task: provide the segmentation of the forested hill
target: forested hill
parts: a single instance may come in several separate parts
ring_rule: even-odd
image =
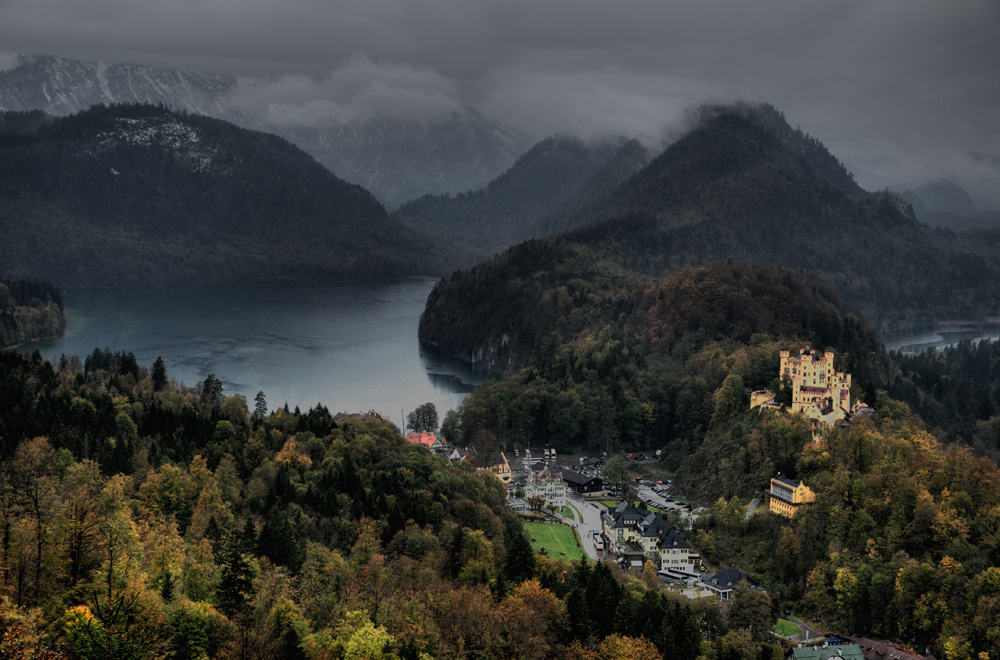
[[[589,451],[613,451],[621,447],[668,448],[682,456],[702,443],[714,417],[716,394],[728,373],[736,373],[747,391],[776,386],[779,347],[829,347],[837,352],[838,368],[853,372],[856,397],[872,401],[879,386],[887,381],[890,365],[876,333],[847,311],[836,295],[819,277],[777,268],[725,262],[685,269],[657,279],[626,273],[576,246],[553,247],[550,242],[534,240],[433,289],[420,325],[420,339],[442,346],[464,348],[466,356],[509,374],[503,379],[482,384],[464,403],[456,422],[465,439],[471,441],[487,432],[503,447],[545,442],[562,452],[582,446]],[[557,264],[547,271],[532,271],[523,267],[545,255]]]
[[[907,204],[888,192],[867,193],[855,184],[847,171],[819,142],[788,126],[781,115],[771,106],[734,105],[704,108],[694,128],[601,201],[562,223],[578,227],[551,239],[554,246],[578,245],[630,272],[654,275],[688,265],[726,259],[818,271],[855,311],[874,324],[893,323],[915,312],[968,315],[989,309],[999,277],[997,237],[984,234],[974,239],[918,223]],[[541,272],[554,266],[543,258],[526,269]]]
[[[318,277],[344,279],[367,279],[441,274],[445,258],[436,245],[390,218],[379,202],[366,190],[338,179],[300,149],[275,136],[241,129],[222,121],[148,105],[98,106],[70,117],[50,118],[40,113],[0,113],[0,261],[3,277],[45,278],[64,286],[162,285],[282,277]]]
[[[58,336],[64,331],[67,321],[61,293],[58,289],[49,283],[40,281],[10,280],[0,279],[0,348],[15,346],[27,342]]]
[[[650,160],[647,150],[638,141],[619,139],[592,144],[571,137],[552,137],[539,142],[526,153],[508,170],[480,190],[456,195],[425,196],[402,205],[394,214],[402,222],[439,240],[474,249],[489,254],[523,240],[548,235],[561,228],[564,217],[576,217],[580,211],[603,199],[617,186],[641,169]]]

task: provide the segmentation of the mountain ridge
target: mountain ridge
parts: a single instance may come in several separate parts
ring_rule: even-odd
[[[688,266],[726,260],[817,271],[859,315],[884,329],[908,323],[915,313],[944,313],[967,317],[988,312],[993,295],[991,274],[1000,273],[994,250],[998,237],[982,234],[973,239],[926,227],[915,218],[909,205],[889,192],[864,192],[821,144],[783,124],[771,126],[781,114],[767,105],[757,114],[738,104],[733,112],[709,111],[706,119],[616,189],[576,227],[549,238],[513,246],[507,252],[438,284],[441,293],[429,297],[426,317],[435,318],[437,298],[463,301],[480,309],[494,300],[498,308],[507,310],[512,296],[520,295],[512,283],[588,277],[589,260],[624,273],[653,277]],[[516,315],[483,317],[467,308],[452,310],[451,319],[467,314],[468,320],[452,327],[480,327],[465,338],[449,337],[449,329],[435,322],[421,323],[421,337],[463,357],[502,341],[517,347]],[[501,264],[518,263],[516,274]]]
[[[13,68],[0,72],[0,110],[26,111],[38,109],[57,115],[73,114],[98,104],[131,103],[162,103],[172,108],[220,118],[249,129],[275,133],[300,146],[339,177],[370,189],[389,208],[426,193],[454,193],[481,186],[511,165],[529,143],[520,132],[491,119],[468,106],[442,120],[411,121],[375,115],[364,121],[339,122],[333,115],[308,126],[281,120],[256,95],[260,81],[190,70],[134,64],[85,61],[47,55],[19,55]]]
[[[639,142],[622,137],[591,143],[565,135],[550,137],[538,142],[517,159],[513,165],[482,188],[457,195],[426,196],[406,203],[396,210],[395,216],[410,226],[455,245],[477,249],[486,255],[525,239],[538,238],[551,233],[583,208],[601,199],[648,161],[648,152]]]
[[[436,245],[394,221],[370,192],[337,178],[298,147],[277,136],[242,129],[221,120],[148,105],[97,107],[65,118],[41,118],[35,113],[0,114],[0,129],[6,133],[0,166],[0,227],[6,240],[0,250],[5,277],[42,277],[63,286],[141,286],[284,277],[316,277],[349,280],[441,274],[446,258]]]

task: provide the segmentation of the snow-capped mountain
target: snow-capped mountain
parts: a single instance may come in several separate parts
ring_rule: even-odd
[[[119,63],[87,62],[64,57],[20,55],[12,68],[0,72],[0,110],[22,111],[39,109],[54,115],[68,115],[101,103],[161,103],[171,108],[221,118],[246,128],[276,133],[298,145],[341,178],[366,188],[391,209],[410,199],[427,194],[456,193],[481,187],[508,168],[531,144],[522,134],[482,115],[468,106],[443,118],[423,121],[375,115],[345,123],[332,118],[305,126],[273,119],[265,106],[248,101],[254,82],[235,77],[178,69]]]
[[[13,68],[0,72],[0,110],[25,111],[39,109],[54,115],[71,114],[98,104],[127,103],[162,103],[176,109],[216,116],[233,113],[231,94],[237,87],[237,77],[140,65],[81,61],[64,57],[19,55]]]

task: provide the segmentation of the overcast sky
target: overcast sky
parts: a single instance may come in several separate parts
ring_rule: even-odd
[[[245,0],[0,0],[0,50],[181,67],[266,79],[259,88],[281,112],[304,121],[325,113],[347,118],[389,108],[405,114],[434,115],[466,103],[537,138],[558,132],[589,136],[622,132],[652,140],[680,122],[685,107],[706,100],[767,100],[784,112],[789,122],[819,138],[852,168],[866,187],[915,185],[937,175],[963,179],[981,197],[1000,197],[1000,168],[969,158],[968,151],[1000,155],[1000,0],[781,0]]]

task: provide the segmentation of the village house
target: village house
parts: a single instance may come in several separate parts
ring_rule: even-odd
[[[657,514],[634,508],[626,502],[622,502],[613,509],[609,509],[602,514],[602,527],[609,544],[608,550],[613,553],[636,554],[636,550],[642,554],[644,559],[649,559],[660,566],[660,574],[680,579],[699,575],[700,557],[692,548],[685,536],[670,523]]]
[[[505,486],[510,486],[512,483],[512,469],[504,453],[500,451],[500,460],[494,465],[487,468],[498,477]]]
[[[594,475],[587,476],[575,471],[569,470],[562,470],[562,478],[569,488],[578,493],[583,494],[587,493],[598,492],[603,489],[603,482],[601,478]]]
[[[730,599],[739,582],[746,581],[752,590],[763,590],[758,584],[751,579],[749,575],[734,567],[728,567],[709,577],[702,580],[702,584],[711,591],[721,600],[725,601]]]
[[[453,463],[460,463],[469,460],[474,460],[478,458],[478,454],[475,448],[465,447],[467,448],[454,448],[448,455],[448,459]]]
[[[446,443],[438,435],[431,433],[426,433],[410,432],[405,438],[409,443],[422,445],[435,452],[445,451],[447,447]]]
[[[371,410],[365,413],[352,413],[340,412],[333,416],[333,420],[336,424],[340,425],[349,420],[357,420],[362,421],[375,420],[388,421],[382,414],[373,410]]]
[[[532,471],[527,478],[523,488],[526,500],[530,502],[533,497],[543,497],[546,507],[558,507],[566,504],[566,483],[546,469],[539,471]]]
[[[867,638],[859,638],[853,641],[860,649],[865,660],[924,660],[923,656],[914,653],[903,649],[892,643],[887,641],[877,641]]]
[[[779,474],[771,479],[769,508],[771,512],[789,518],[793,518],[801,505],[815,501],[815,493],[802,482],[793,480],[783,476]]]

